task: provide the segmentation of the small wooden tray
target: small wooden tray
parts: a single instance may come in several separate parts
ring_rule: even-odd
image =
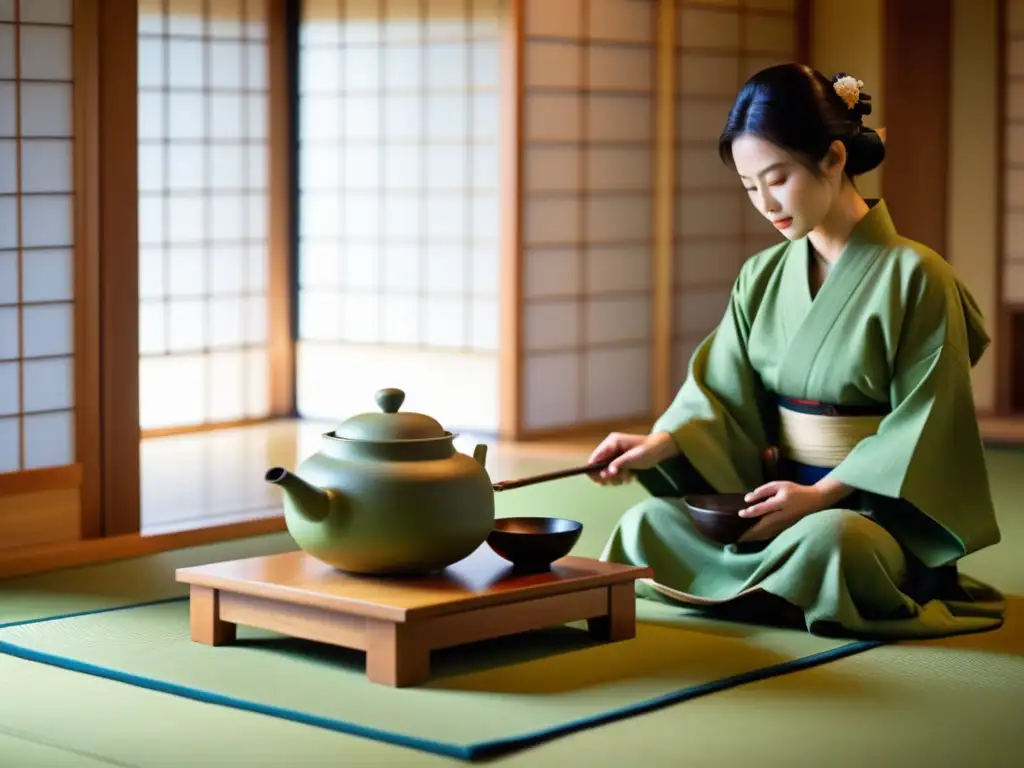
[[[368,677],[372,682],[392,686],[416,685],[428,680],[431,650],[584,620],[594,638],[609,641],[627,640],[636,636],[634,580],[653,576],[653,570],[570,556],[555,563],[549,572],[519,575],[484,543],[475,553],[435,577],[417,578],[364,577],[343,573],[299,551],[177,569],[176,580],[190,585],[190,632],[193,641],[215,646],[233,643],[237,625],[256,627],[290,636],[366,651]]]

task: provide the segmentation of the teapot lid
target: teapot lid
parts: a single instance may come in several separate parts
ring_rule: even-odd
[[[398,412],[405,399],[404,391],[393,388],[385,388],[375,392],[375,400],[383,413],[363,413],[345,420],[335,431],[336,437],[359,441],[382,442],[443,438],[448,434],[441,424],[431,417],[415,412]]]

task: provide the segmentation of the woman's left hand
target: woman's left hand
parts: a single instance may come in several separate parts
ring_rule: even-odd
[[[761,518],[737,540],[740,542],[759,541],[773,538],[802,518],[825,507],[825,499],[822,491],[814,486],[807,486],[785,481],[774,481],[763,485],[746,495],[745,499],[752,504],[738,514],[743,518],[757,517]]]

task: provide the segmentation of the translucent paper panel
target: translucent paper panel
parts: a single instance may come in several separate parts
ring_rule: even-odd
[[[1004,242],[1003,247],[1008,256],[1015,260],[1024,260],[1024,213],[1012,211],[1005,213],[1003,218]]]
[[[710,190],[723,191],[738,191],[742,189],[742,185],[736,173],[725,165],[718,154],[717,148],[711,145],[681,146],[677,152],[677,187],[685,192],[702,193]]]
[[[585,308],[585,317],[586,323],[585,340],[588,345],[594,346],[617,345],[630,342],[644,344],[650,338],[651,304],[649,296],[604,296],[589,298]]]
[[[629,244],[592,245],[586,255],[586,274],[585,281],[589,295],[594,296],[616,293],[628,293],[643,294],[649,290],[651,283],[651,250],[645,243]]]
[[[734,98],[740,84],[740,61],[737,56],[714,53],[693,53],[685,51],[679,55],[679,64],[677,74],[677,90],[683,97],[696,96],[716,96],[726,99]]]
[[[396,345],[325,344],[312,341],[300,341],[297,347],[297,391],[299,412],[311,418],[321,418],[336,421],[348,414],[361,412],[373,407],[373,393],[378,387],[401,385],[407,395],[403,410],[428,413],[447,427],[463,433],[493,432],[498,425],[499,387],[498,357],[493,354],[468,354]]]
[[[259,418],[267,415],[267,358],[265,349],[256,348],[199,354],[145,357],[140,362],[140,418],[143,424],[170,426],[185,426],[208,422],[228,422],[251,418]]]
[[[651,363],[649,343],[595,350],[588,354],[585,365],[582,416],[585,420],[601,421],[617,419],[626,419],[646,416],[651,410],[651,388],[650,383]]]
[[[523,342],[529,355],[524,374],[524,419],[528,428],[542,429],[589,420],[641,415],[647,407],[649,370],[637,375],[629,356],[630,374],[592,384],[587,377],[605,375],[605,366],[627,360],[615,354],[648,345],[650,318],[653,169],[654,3],[620,0],[586,0],[568,3],[527,3],[524,189],[523,214],[525,311],[522,322]]]
[[[498,338],[498,245],[500,228],[498,135],[500,123],[497,93],[500,65],[498,6],[493,0],[350,2],[342,3],[305,2],[300,30],[299,232],[300,338],[318,343],[379,345],[493,354]]]
[[[654,45],[654,26],[657,3],[632,0],[588,0],[588,28],[589,36],[592,41],[607,40],[640,43]]]
[[[577,141],[581,138],[583,127],[581,121],[582,112],[580,96],[573,94],[526,93],[524,106],[525,118],[525,132],[527,141],[560,141],[564,142]]]
[[[1004,267],[1003,286],[1002,300],[1013,303],[1024,303],[1024,263],[1018,262],[1007,262]]]
[[[0,473],[67,465],[75,461],[75,333],[74,256],[75,234],[73,211],[75,190],[72,109],[72,3],[68,0],[7,0],[0,4]]]
[[[1008,75],[1024,75],[1024,40],[1016,39],[1012,39],[1007,42],[1006,51],[1005,70]]]
[[[735,281],[742,263],[752,254],[747,251],[743,238],[735,237],[716,239],[704,239],[684,240],[678,243],[675,249],[675,260],[674,273],[676,285],[684,289],[691,289],[729,286]]]
[[[613,191],[630,191],[651,193],[653,189],[653,155],[651,149],[639,148],[598,147],[587,151],[587,180],[589,188]]]
[[[583,76],[584,50],[580,44],[540,40],[527,42],[525,49],[525,77],[531,88],[556,88],[575,89],[579,87]]]
[[[678,302],[674,314],[675,332],[680,337],[703,337],[710,333],[722,319],[728,303],[731,286],[725,286],[715,289],[702,289],[688,292],[685,301]]]
[[[4,417],[19,414],[21,410],[21,395],[20,366],[18,362],[2,362],[0,366],[0,417]]]
[[[581,290],[582,282],[581,256],[576,248],[552,248],[536,247],[527,249],[524,254],[523,264],[524,278],[524,299],[534,299],[575,296]]]
[[[1024,4],[1018,0],[1010,0],[1006,5],[1006,28],[1009,33],[1014,34],[1024,33]]]
[[[574,191],[580,188],[581,174],[581,151],[573,146],[566,147],[560,146],[534,146],[525,154],[523,186],[530,192],[565,192]]]
[[[1024,162],[1024,84],[1020,81],[1024,71],[1024,45],[1021,38],[1024,33],[1024,4],[1018,0],[1011,0],[1005,4],[1006,28],[1003,32],[1004,51],[1002,65],[1007,76],[1003,98],[1003,172],[1002,248],[1004,261],[1001,270],[1001,300],[1008,303],[1024,304],[1024,215],[1021,211],[1024,199],[1024,172],[1018,169]]]
[[[634,91],[647,92],[652,89],[654,80],[654,48],[631,48],[593,45],[588,49],[587,87],[592,90],[602,91],[606,90],[630,92]]]
[[[582,225],[580,207],[580,201],[574,197],[532,197],[525,202],[523,214],[524,240],[528,246],[578,242],[581,237]]]
[[[673,389],[679,388],[684,382],[687,375],[691,358],[701,340],[697,338],[684,338],[675,340],[672,347],[672,378],[670,384]]]
[[[741,16],[740,12],[721,9],[707,9],[692,5],[681,5],[677,11],[679,29],[677,38],[682,49],[734,49],[739,47],[740,42]]]
[[[522,420],[526,429],[544,429],[576,424],[580,421],[581,379],[582,375],[580,355],[576,352],[526,355],[523,359],[522,388],[523,409]]]
[[[649,143],[652,139],[653,133],[651,99],[645,96],[613,95],[599,94],[588,97],[586,134],[591,141],[606,142],[622,142]]]
[[[717,141],[739,87],[754,71],[795,58],[798,24],[793,0],[722,0],[694,3],[677,1],[679,51],[676,84],[676,202],[674,264],[674,346],[672,354],[672,387],[678,387],[684,379],[688,362],[698,343],[720,323],[730,290],[744,261],[761,249],[780,241],[780,236],[752,206],[735,174],[718,158]]]
[[[745,49],[762,53],[766,52],[787,54],[795,50],[796,44],[796,26],[793,22],[792,17],[783,15],[768,15],[748,13],[744,17],[743,37]]]
[[[699,142],[708,146],[713,151],[718,138],[725,125],[732,103],[732,99],[724,99],[720,101],[699,101],[683,100],[677,113],[677,136],[679,140],[691,143]]]
[[[139,180],[141,417],[143,429],[230,421],[262,415],[267,409],[267,166],[267,56],[265,3],[246,0],[175,0],[168,5],[146,1],[139,6]],[[170,403],[166,391],[177,381],[177,402]]]
[[[527,304],[523,321],[523,342],[526,351],[579,351],[581,339],[581,315],[576,300],[554,300]]]
[[[525,18],[525,32],[528,37],[535,38],[553,37],[557,38],[578,39],[584,36],[583,21],[583,4],[590,0],[560,0],[554,3],[547,0],[525,0],[524,6]]]
[[[728,193],[684,194],[677,200],[677,236],[681,238],[716,236],[736,236],[743,233],[743,224],[744,206],[750,206],[749,202],[740,192]]]
[[[646,195],[629,194],[613,195],[608,194],[592,197],[586,203],[586,237],[590,242],[603,244],[608,243],[644,241],[650,240],[653,235],[652,227],[653,207],[650,197]]]

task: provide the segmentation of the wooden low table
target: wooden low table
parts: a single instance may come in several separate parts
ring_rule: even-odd
[[[367,678],[376,683],[393,686],[415,685],[428,679],[431,650],[584,620],[592,636],[603,641],[619,641],[635,637],[636,627],[634,580],[653,576],[653,570],[570,556],[556,562],[549,572],[519,575],[484,543],[475,553],[436,576],[420,578],[365,577],[342,573],[299,551],[177,569],[176,580],[190,585],[190,628],[193,641],[215,646],[233,643],[237,625],[256,627],[290,636],[366,651]]]

